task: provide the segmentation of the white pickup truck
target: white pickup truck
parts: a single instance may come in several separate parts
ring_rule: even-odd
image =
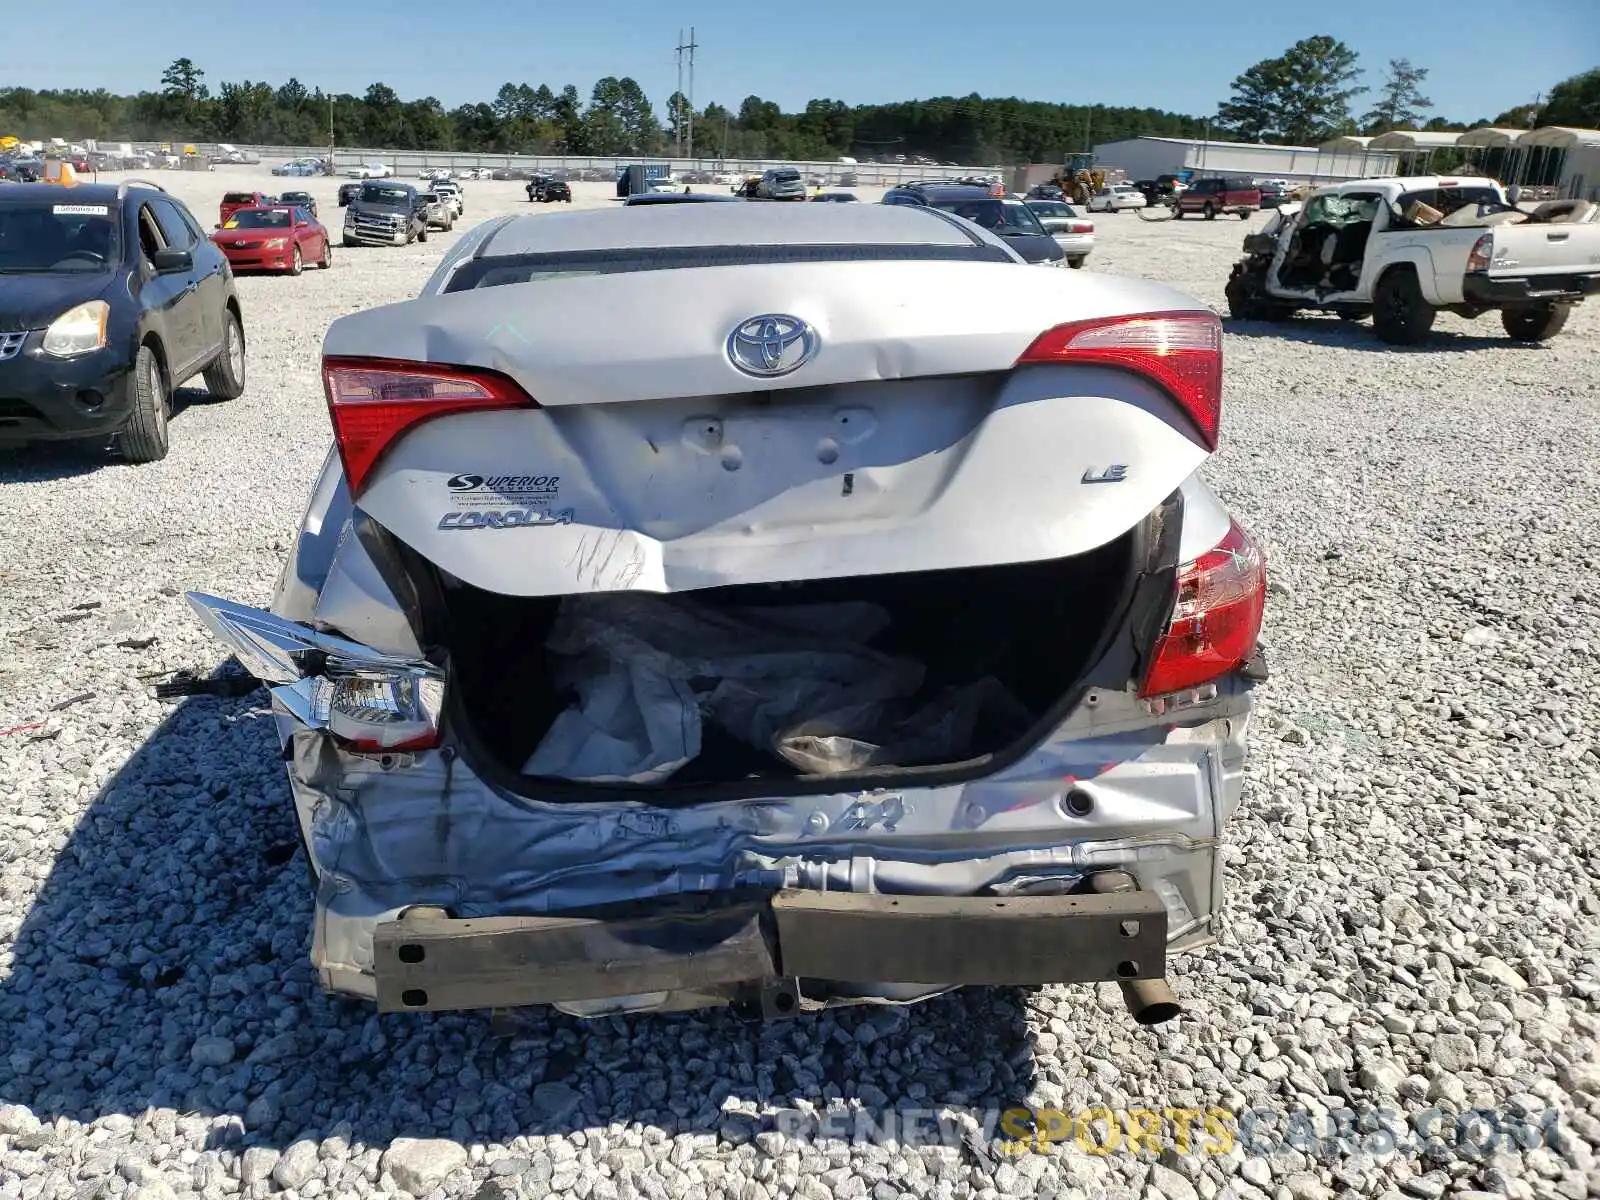
[[[1329,310],[1350,321],[1372,315],[1376,335],[1392,344],[1413,344],[1426,338],[1440,309],[1471,318],[1499,309],[1506,333],[1519,340],[1543,341],[1561,331],[1572,305],[1600,289],[1600,206],[1584,200],[1551,201],[1527,212],[1510,204],[1498,183],[1483,178],[1405,177],[1356,180],[1312,191],[1303,202],[1282,205],[1262,229],[1244,238],[1245,256],[1235,264],[1225,292],[1233,318],[1265,321],[1286,318],[1303,309]]]

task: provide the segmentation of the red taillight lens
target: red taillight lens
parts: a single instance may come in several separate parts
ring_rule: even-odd
[[[1092,234],[1095,230],[1093,223],[1087,222],[1073,222],[1070,227],[1071,232],[1077,234]]]
[[[1197,426],[1202,442],[1208,451],[1216,448],[1220,424],[1222,369],[1222,334],[1220,321],[1214,313],[1185,311],[1142,314],[1069,323],[1052,328],[1039,336],[1018,360],[1018,364],[1087,363],[1121,367],[1144,375],[1167,391]]]
[[[458,412],[537,407],[536,403],[511,379],[494,371],[387,359],[324,357],[323,366],[324,384],[335,438],[352,495],[359,493],[384,452],[404,433],[423,421]]]
[[[1263,618],[1267,582],[1265,550],[1236,523],[1232,523],[1226,536],[1213,548],[1179,570],[1177,598],[1168,628],[1159,641],[1140,694],[1149,697],[1179,691],[1218,678],[1246,662],[1255,650]]]
[[[1493,234],[1484,234],[1477,240],[1469,253],[1466,268],[1468,272],[1486,271],[1490,267],[1492,259],[1493,239]]]

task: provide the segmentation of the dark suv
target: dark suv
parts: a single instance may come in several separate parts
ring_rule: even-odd
[[[1040,265],[1065,266],[1065,256],[1061,247],[1042,225],[1023,200],[1004,194],[995,195],[995,189],[984,185],[931,181],[900,185],[885,192],[883,204],[928,206],[971,220],[999,237],[1028,263]]]
[[[569,183],[546,174],[535,174],[526,186],[525,190],[530,202],[545,203],[562,202],[571,203],[573,198]]]
[[[146,463],[167,454],[170,398],[175,388],[202,373],[208,391],[223,400],[239,396],[245,387],[245,348],[241,310],[230,265],[186,207],[155,184],[129,180],[119,185],[79,185],[68,190],[46,183],[0,187],[0,444],[80,439],[115,445],[127,460]]]

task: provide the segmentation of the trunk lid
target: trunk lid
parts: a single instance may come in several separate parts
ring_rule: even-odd
[[[1132,280],[1092,281],[995,262],[811,263],[646,271],[484,287],[348,315],[331,326],[324,348],[331,362],[356,356],[455,364],[502,373],[522,388],[538,407],[456,413],[413,426],[388,448],[357,489],[361,509],[451,575],[495,594],[529,596],[612,590],[658,591],[1038,561],[1082,553],[1127,532],[1201,464],[1209,448],[1172,392],[1110,354],[1093,361],[1015,365],[1045,329],[1091,318],[1172,311],[1215,324],[1213,315],[1169,289]],[[813,357],[777,377],[756,378],[733,365],[732,335],[769,319],[803,321],[814,334]]]

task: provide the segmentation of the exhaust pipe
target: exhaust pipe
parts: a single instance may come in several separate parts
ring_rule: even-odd
[[[1126,1007],[1138,1025],[1148,1026],[1164,1023],[1183,1014],[1183,1006],[1165,979],[1123,980],[1119,984]],[[1137,890],[1137,882],[1130,873],[1119,871],[1097,872],[1089,878],[1091,889],[1098,893],[1111,894]]]
[[[1183,1009],[1174,992],[1163,978],[1154,980],[1123,981],[1119,984],[1126,1005],[1135,1022],[1144,1026],[1160,1024],[1180,1016]]]

